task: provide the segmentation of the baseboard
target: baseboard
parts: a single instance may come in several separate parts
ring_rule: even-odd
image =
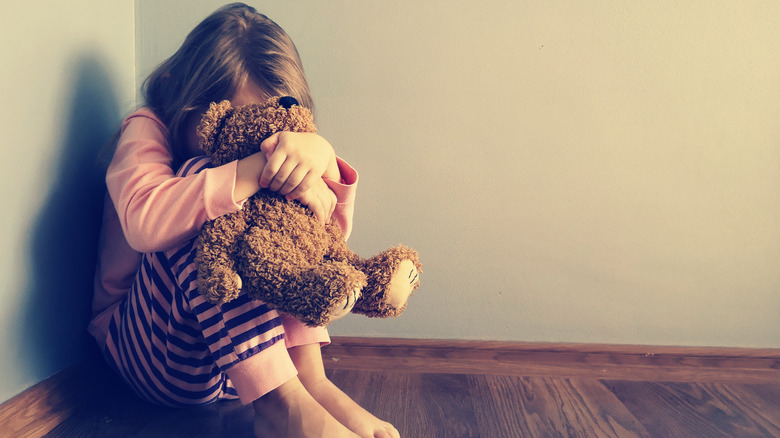
[[[774,383],[780,381],[780,349],[644,346],[628,345],[501,342],[487,341],[344,337],[332,337],[332,344],[322,349],[326,368],[399,372],[412,372],[560,377],[565,378],[588,378],[643,381]]]

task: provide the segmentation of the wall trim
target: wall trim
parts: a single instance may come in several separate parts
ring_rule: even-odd
[[[323,348],[324,365],[329,369],[382,370],[397,372],[412,372],[538,376],[569,378],[589,378],[646,381],[651,380],[761,383],[780,381],[780,349],[752,348],[659,346],[600,344],[504,342],[496,341],[346,337],[333,336],[331,345]]]

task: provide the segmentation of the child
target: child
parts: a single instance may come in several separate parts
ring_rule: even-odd
[[[256,436],[290,437],[331,436],[399,437],[395,428],[364,410],[325,377],[320,347],[330,341],[325,328],[311,328],[244,295],[221,306],[211,305],[198,294],[194,260],[194,240],[205,221],[239,210],[245,199],[264,187],[306,204],[321,221],[335,220],[349,236],[358,173],[336,155],[328,142],[316,134],[279,132],[262,143],[260,153],[214,168],[199,150],[195,127],[210,102],[228,99],[235,105],[262,102],[272,95],[289,95],[311,109],[312,102],[298,54],[291,40],[278,25],[244,4],[230,4],[214,12],[194,29],[177,52],[153,72],[144,84],[146,105],[124,120],[106,179],[109,195],[104,213],[90,332],[102,348],[107,361],[139,396],[151,402],[171,406],[188,406],[235,398],[254,405]]]

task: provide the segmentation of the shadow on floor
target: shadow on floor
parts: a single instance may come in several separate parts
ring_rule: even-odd
[[[96,437],[105,438],[125,438],[134,437],[155,438],[186,437],[190,438],[223,437],[253,437],[252,427],[253,411],[250,405],[245,406],[236,401],[227,401],[215,403],[206,406],[181,409],[160,407],[146,403],[133,394],[105,363],[100,360],[95,349],[94,355],[85,363],[76,380],[83,383],[83,389],[89,396],[74,395],[74,398],[82,400],[75,413],[47,434],[46,438]]]

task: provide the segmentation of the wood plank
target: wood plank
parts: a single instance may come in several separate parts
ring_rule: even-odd
[[[642,425],[608,389],[595,380],[576,380],[552,378],[474,375],[471,380],[474,391],[474,402],[482,436],[489,438],[558,436],[592,438],[616,438],[645,437],[650,436]]]
[[[769,431],[774,431],[775,436],[780,436],[780,400],[780,381],[775,384],[766,384],[756,385],[746,384],[728,385],[729,390],[733,393],[734,399],[741,401],[742,408],[760,425]]]
[[[67,369],[37,384],[13,398],[0,405],[0,436],[9,437],[40,438],[45,435],[69,417],[83,404],[83,400],[79,393],[78,385],[84,378],[84,372],[81,367],[76,366]]]
[[[757,398],[743,398],[744,392],[740,394],[732,389],[731,385],[719,384],[671,382],[649,382],[605,381],[604,385],[610,389],[638,419],[653,436],[674,437],[699,437],[748,438],[757,437],[764,438],[780,436],[780,417],[772,416],[777,409],[764,402],[757,402]],[[775,385],[774,399],[780,391],[780,385]]]
[[[428,437],[432,438],[469,437],[479,437],[472,399],[466,379],[464,375],[398,373],[392,372],[374,372],[343,370],[329,370],[328,374],[330,379],[349,396],[364,408],[394,425],[403,437]]]
[[[486,374],[525,376],[587,378],[646,381],[653,380],[762,383],[780,381],[780,349],[761,349],[666,347],[618,345],[559,344],[373,338],[333,337],[332,344],[322,349],[326,367],[337,369],[375,370],[385,368],[425,373]]]

